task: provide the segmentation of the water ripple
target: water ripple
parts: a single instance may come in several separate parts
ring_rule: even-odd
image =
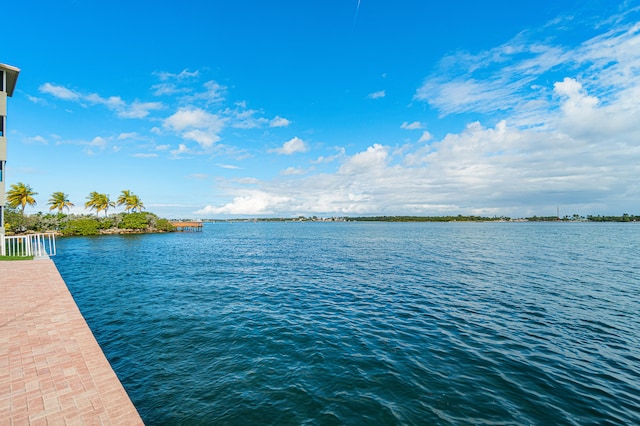
[[[204,233],[62,239],[55,261],[93,332],[147,424],[569,424],[640,424],[640,303],[639,260],[630,254],[639,247],[640,228],[632,224],[386,224],[378,223],[288,224],[207,224]]]

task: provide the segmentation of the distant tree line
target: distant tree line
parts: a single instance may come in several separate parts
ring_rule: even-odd
[[[570,216],[566,215],[560,218],[556,216],[535,216],[518,219],[512,219],[506,216],[494,217],[489,217],[473,215],[419,216],[374,216],[352,217],[345,216],[339,217],[324,218],[299,216],[295,218],[285,218],[281,217],[261,218],[227,219],[203,219],[203,222],[289,222],[293,221],[298,222],[345,222],[349,221],[372,222],[486,222],[509,221],[550,222],[631,222],[640,221],[640,216],[625,214],[621,216],[594,216],[590,215],[585,217],[577,214]]]
[[[528,221],[541,222],[556,222],[560,220],[557,216],[540,216],[542,217],[536,216],[531,216],[533,217],[528,217],[524,219]],[[569,219],[564,219],[567,220]]]
[[[476,222],[499,221],[511,221],[510,217],[497,217],[469,216],[460,215],[456,216],[383,216],[361,217],[351,217],[347,220],[358,221],[372,221],[395,222]],[[640,222],[640,216],[636,215],[630,215],[625,213],[621,216],[590,216],[584,217],[576,214],[559,218],[556,216],[535,216],[524,218],[525,221],[540,222],[555,222],[560,221],[564,222],[573,221],[606,222]]]
[[[630,215],[625,213],[621,216],[599,216],[601,215],[595,216],[587,216],[587,220],[594,222],[636,222],[640,221],[640,215]]]
[[[527,221],[548,222],[558,222],[556,221],[569,222],[577,221],[584,222],[640,222],[640,216],[625,213],[620,216],[597,216],[589,215],[585,217],[577,214],[570,216],[566,215],[561,218],[554,216],[545,216],[541,217],[535,216],[526,218]]]
[[[382,216],[360,217],[350,217],[349,220],[354,221],[372,221],[395,222],[474,222],[497,221],[507,221],[511,219],[507,217],[486,217],[471,215],[469,216],[461,215],[455,216]]]

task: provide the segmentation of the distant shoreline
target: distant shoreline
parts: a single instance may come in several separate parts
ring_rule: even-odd
[[[382,216],[360,217],[330,217],[326,218],[316,217],[281,218],[277,217],[273,218],[246,218],[224,219],[201,219],[205,223],[244,222],[515,222],[623,222],[640,222],[640,215],[632,215],[624,214],[621,216],[582,216],[576,215],[560,217],[552,216],[547,216],[541,217],[535,216],[523,218],[496,217],[468,216],[459,215],[455,216]]]

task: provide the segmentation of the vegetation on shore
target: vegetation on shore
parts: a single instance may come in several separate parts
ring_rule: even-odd
[[[296,218],[258,218],[236,219],[203,219],[203,222],[296,222],[347,222],[351,221],[368,222],[559,222],[640,222],[640,215],[630,215],[626,213],[620,216],[594,216],[590,215],[585,217],[576,214],[559,218],[556,216],[536,216],[514,219],[505,216],[497,217],[487,217],[474,215],[423,216],[390,216],[338,217],[320,218],[316,216],[308,217],[300,216]]]
[[[509,218],[501,217],[495,217],[491,218],[476,216],[460,216],[378,216],[356,217],[340,217],[320,218],[316,216],[308,217],[300,216],[296,218],[263,218],[241,219],[203,219],[203,222],[227,222],[231,221],[238,222],[242,221],[251,222],[342,222],[355,221],[378,222],[439,222],[462,221],[501,221],[510,220]]]
[[[625,213],[621,216],[595,216],[589,215],[585,217],[577,214],[570,216],[559,217],[555,216],[545,216],[541,217],[535,216],[517,219],[513,219],[508,217],[496,217],[466,216],[461,215],[455,216],[388,216],[366,217],[358,217],[348,218],[348,220],[357,221],[373,221],[396,222],[484,222],[507,221],[549,222],[640,222],[640,215],[630,215]]]
[[[7,208],[5,212],[5,228],[8,234],[30,232],[55,232],[62,236],[138,233],[148,233],[171,232],[175,230],[171,222],[152,213],[146,212],[124,213],[114,213],[104,217],[99,217],[95,215],[82,215],[58,213],[50,213],[44,214],[40,212],[32,215],[22,215],[17,209]]]
[[[592,215],[587,216],[587,220],[591,222],[640,222],[640,215],[630,215],[625,213],[621,216],[590,216]]]
[[[50,207],[50,211],[57,210],[57,213],[44,214],[40,212],[32,215],[25,215],[24,210],[27,205],[36,206],[36,201],[33,196],[38,194],[28,185],[20,182],[12,185],[7,193],[7,205],[5,211],[5,229],[8,234],[30,232],[56,232],[61,235],[85,235],[139,233],[170,232],[176,230],[167,219],[160,218],[153,213],[143,212],[144,206],[140,198],[129,190],[123,190],[116,201],[112,201],[108,194],[93,192],[88,196],[84,207],[97,213],[92,215],[65,214],[64,210],[75,206],[64,192],[54,192],[47,203]],[[125,212],[108,214],[109,209],[117,206],[123,206]],[[104,216],[100,217],[100,212],[104,212]]]
[[[373,221],[396,222],[454,222],[452,221],[461,222],[475,222],[498,221],[510,220],[509,218],[503,217],[485,217],[472,215],[470,216],[456,215],[458,216],[383,216],[361,217],[355,217],[349,218],[349,220],[356,221]]]

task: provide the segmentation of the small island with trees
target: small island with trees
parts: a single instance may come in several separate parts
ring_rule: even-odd
[[[38,194],[29,185],[20,182],[12,184],[7,194],[7,205],[5,211],[5,229],[8,235],[29,232],[54,232],[61,236],[112,234],[154,233],[171,232],[175,230],[170,221],[149,212],[142,212],[145,208],[140,198],[129,190],[123,190],[115,201],[111,200],[108,194],[100,193],[95,191],[90,193],[84,205],[85,209],[96,212],[93,214],[69,214],[64,212],[75,206],[64,192],[54,192],[48,202],[50,213],[45,214],[41,212],[31,215],[25,215],[24,210],[27,205],[33,206],[37,204],[34,196]],[[124,212],[108,214],[109,209],[123,206]],[[99,215],[104,211],[104,216]]]

